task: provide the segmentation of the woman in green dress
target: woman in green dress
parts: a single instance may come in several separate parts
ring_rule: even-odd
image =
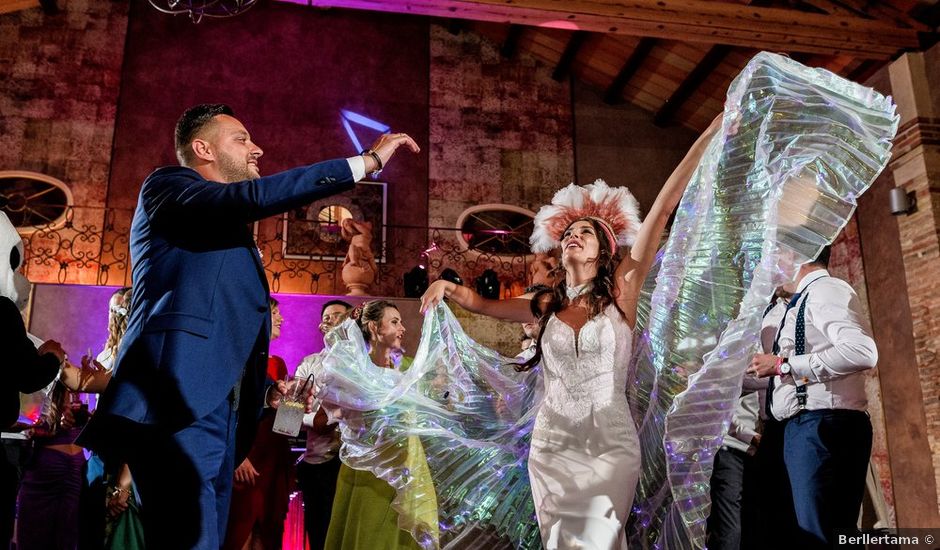
[[[413,479],[399,491],[369,471],[353,469],[344,463],[339,473],[334,503],[325,545],[326,550],[417,550],[422,549],[411,532],[420,532],[426,547],[438,547],[437,508],[433,485],[420,439],[411,435],[407,440],[407,451],[402,458]],[[402,339],[405,330],[398,307],[386,300],[373,300],[351,310],[350,317],[355,319],[369,348],[369,355],[373,366],[404,371],[409,367],[412,359],[401,357]],[[371,411],[369,415],[381,415],[381,411]]]

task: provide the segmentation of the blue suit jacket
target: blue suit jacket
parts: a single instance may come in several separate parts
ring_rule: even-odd
[[[175,432],[216,409],[241,379],[240,417],[261,412],[270,327],[269,291],[262,263],[248,224],[351,188],[355,183],[347,161],[340,159],[298,168],[255,180],[226,184],[207,181],[194,170],[183,167],[160,168],[144,181],[132,224],[130,245],[134,289],[131,313],[112,379],[79,443],[105,452],[124,435],[115,426],[151,426]]]

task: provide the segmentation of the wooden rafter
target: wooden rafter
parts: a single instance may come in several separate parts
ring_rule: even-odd
[[[38,0],[0,0],[0,13],[5,13],[17,11],[25,9],[40,7],[40,4]]]
[[[928,32],[932,30],[929,26],[918,20],[887,2],[873,2],[869,0],[839,0],[838,3],[846,6],[857,12],[865,14],[873,18],[892,21],[912,28],[919,31]]]
[[[519,41],[524,31],[525,27],[520,25],[510,25],[508,29],[500,50],[502,57],[509,59],[514,58],[518,50]]]
[[[604,101],[609,104],[617,103],[621,100],[624,88],[629,81],[635,74],[656,44],[657,40],[650,38],[642,38],[638,43],[606,91],[604,97]]]
[[[459,19],[452,19],[448,21],[446,26],[449,33],[453,35],[459,35],[463,31],[466,26],[466,21]]]
[[[670,123],[678,110],[704,81],[722,62],[731,50],[729,46],[719,45],[711,48],[659,110],[654,114],[654,124],[658,126],[664,126]]]
[[[683,41],[738,46],[775,51],[799,51],[832,55],[846,54],[865,59],[889,59],[905,49],[917,49],[921,44],[917,30],[877,19],[812,13],[790,9],[750,6],[734,3],[698,0],[417,0],[282,0],[324,7],[337,7],[528,25],[671,39],[681,37]]]
[[[571,36],[552,74],[552,78],[557,81],[561,81],[567,78],[570,73],[571,67],[579,51],[589,37],[590,33],[583,31],[575,31]]]
[[[883,64],[875,61],[865,60],[845,77],[853,81],[863,83],[871,77]]]

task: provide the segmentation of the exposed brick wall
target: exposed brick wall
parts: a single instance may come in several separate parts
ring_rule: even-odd
[[[908,120],[899,127],[892,151],[895,157],[901,157],[911,151],[922,145],[940,145],[940,118],[922,117],[919,117]]]
[[[128,3],[70,0],[59,14],[49,16],[36,8],[0,15],[0,170],[27,170],[47,174],[61,180],[72,190],[75,204],[88,207],[73,221],[77,225],[93,224],[100,228],[107,186],[116,109],[127,24]],[[43,266],[27,264],[30,279],[54,282],[92,282],[88,270],[70,269],[66,281],[58,280],[58,265]],[[83,243],[77,240],[71,249],[62,249],[58,257],[64,259],[74,258],[86,251],[97,250],[98,243]]]
[[[873,428],[873,440],[871,460],[874,465],[888,509],[888,520],[890,525],[896,525],[893,488],[887,442],[887,437],[879,376],[881,372],[876,369],[867,371],[865,385],[868,402],[868,408]],[[861,244],[857,220],[854,215],[833,244],[829,270],[830,274],[848,282],[857,293],[864,308],[866,315],[870,317],[868,302],[868,292],[861,250]]]
[[[940,358],[936,355],[940,347],[940,278],[937,274],[940,269],[940,168],[940,146],[921,144],[913,147],[904,155],[899,155],[892,164],[896,184],[908,192],[913,192],[917,199],[917,211],[909,215],[898,217],[902,250],[914,331],[914,343],[923,397],[929,444],[932,454],[936,483],[940,488]],[[940,508],[940,494],[937,494],[938,508]]]

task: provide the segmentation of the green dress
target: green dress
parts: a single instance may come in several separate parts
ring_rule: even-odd
[[[330,523],[326,537],[324,550],[421,550],[420,546],[409,532],[399,527],[400,514],[391,506],[396,497],[396,490],[387,483],[368,471],[356,470],[343,463],[338,476]],[[433,546],[437,547],[437,512],[436,499],[427,499],[427,494],[433,494],[433,487],[422,444],[417,437],[408,437],[407,463],[415,479],[401,495],[397,495],[399,507],[409,511],[404,521],[406,525],[422,524],[431,526]],[[406,357],[403,361],[402,370],[410,366],[411,360]]]
[[[399,514],[390,506],[396,493],[388,483],[375,477],[371,472],[356,470],[342,464],[338,478],[330,523],[326,538],[325,549],[330,550],[416,550],[421,549],[411,534],[398,527]]]

